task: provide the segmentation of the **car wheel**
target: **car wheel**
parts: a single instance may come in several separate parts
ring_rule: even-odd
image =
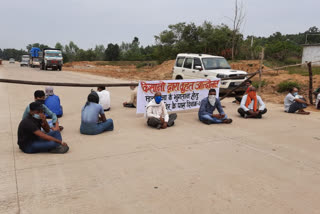
[[[183,77],[179,75],[177,77],[176,75],[176,80],[183,79]]]

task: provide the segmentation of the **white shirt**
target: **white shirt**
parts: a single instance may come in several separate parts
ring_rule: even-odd
[[[284,107],[286,112],[288,112],[290,107],[295,101],[296,98],[290,93],[288,93],[284,100]]]
[[[248,106],[248,109],[245,104],[246,104],[247,96],[248,96],[247,94],[243,96],[240,104],[240,108],[241,108],[246,111],[253,110],[254,100],[251,100],[251,102]],[[258,110],[263,111],[266,107],[260,96],[257,96],[257,103],[258,101],[257,106],[258,104],[259,108]]]
[[[169,121],[169,117],[168,113],[166,109],[165,103],[162,101],[161,100],[160,104],[157,104],[153,98],[152,102],[151,100],[147,106],[146,114],[147,118],[149,118],[153,117],[159,119],[160,119],[160,117],[164,118],[165,122],[167,122]]]
[[[317,107],[320,100],[320,92],[317,96],[316,101],[316,107]]]
[[[97,93],[99,97],[99,104],[102,105],[103,109],[105,110],[109,109],[111,105],[110,102],[111,104],[110,97],[110,93],[108,91],[104,90],[100,91],[102,92],[97,91]]]

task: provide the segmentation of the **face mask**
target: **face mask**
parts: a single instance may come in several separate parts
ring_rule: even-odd
[[[45,102],[45,100],[38,100],[35,102],[41,103],[39,104],[44,104]]]
[[[39,114],[35,114],[32,116],[36,119],[40,120],[41,118]]]
[[[296,92],[292,94],[294,95],[292,96],[297,96],[298,94],[298,92]]]
[[[216,99],[216,95],[209,95],[208,97],[209,103],[213,106],[215,106]]]
[[[162,102],[162,97],[160,96],[156,96],[155,98],[155,102],[158,104],[160,104],[161,100]]]

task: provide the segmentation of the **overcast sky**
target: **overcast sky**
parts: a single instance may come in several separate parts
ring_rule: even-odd
[[[38,42],[54,46],[59,40],[63,45],[73,40],[80,48],[92,48],[97,44],[102,44],[127,42],[131,42],[134,36],[138,37],[142,45],[154,44],[154,36],[166,29],[169,24],[175,24],[179,22],[193,22],[200,25],[205,19],[216,25],[223,23],[232,25],[228,17],[233,17],[234,5],[234,0],[152,0],[31,0],[0,0],[0,48],[25,48],[27,44]],[[246,21],[241,32],[246,35],[267,36],[277,31],[285,34],[303,32],[312,26],[320,27],[320,0],[243,0],[246,13]]]

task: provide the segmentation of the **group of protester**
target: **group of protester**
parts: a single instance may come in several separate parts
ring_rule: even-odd
[[[53,87],[46,87],[45,92],[41,90],[34,91],[34,102],[30,103],[26,108],[18,128],[18,143],[19,147],[23,152],[28,153],[50,152],[53,153],[66,153],[69,149],[68,145],[62,140],[61,133],[63,126],[60,126],[58,119],[63,116],[63,109],[58,96],[54,94]],[[110,93],[103,87],[98,87],[96,91],[91,90],[86,102],[81,111],[81,118],[80,133],[87,135],[96,135],[108,131],[112,131],[114,128],[113,119],[107,119],[104,112],[111,110]],[[147,121],[147,125],[159,129],[165,129],[174,125],[177,118],[177,113],[169,114],[160,92],[156,92],[152,100],[147,104],[145,114]],[[223,123],[228,124],[232,123],[232,119],[228,118],[224,111],[215,89],[210,89],[207,97],[202,100],[200,106],[198,113],[198,117],[201,122],[207,124],[218,124]],[[267,111],[266,106],[261,97],[257,95],[256,88],[251,85],[251,81],[247,81],[247,89],[242,97],[236,97],[235,101],[240,104],[238,112],[242,118],[261,118]],[[311,113],[304,111],[307,106],[306,100],[298,94],[298,88],[291,88],[284,101],[285,112],[302,114],[306,115]],[[130,101],[122,103],[124,107],[135,108],[137,105],[137,87],[131,86],[131,91]],[[320,88],[314,92],[317,100],[316,105],[320,110]],[[218,113],[214,114],[216,108]],[[52,119],[48,123],[47,119]]]

